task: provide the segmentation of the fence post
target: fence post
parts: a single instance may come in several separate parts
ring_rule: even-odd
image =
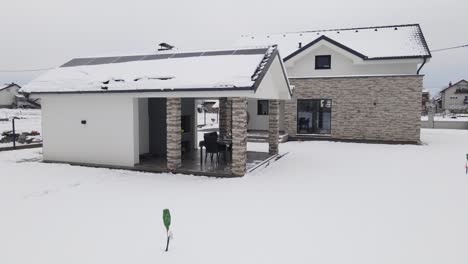
[[[15,117],[12,118],[12,123],[13,139],[13,149],[16,149],[16,141],[15,126]]]

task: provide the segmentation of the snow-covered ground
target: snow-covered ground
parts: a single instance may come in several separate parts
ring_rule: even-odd
[[[21,118],[16,120],[15,121],[15,131],[18,133],[36,131],[41,133],[41,109],[0,109],[0,119],[8,118],[8,121],[0,121],[0,138],[3,131],[12,131],[12,125],[11,118],[16,117]],[[11,146],[13,143],[3,143],[5,144],[0,143],[0,147],[4,147]]]
[[[467,122],[468,120],[468,115],[464,114],[465,115],[438,115],[434,116],[434,120],[437,121],[463,121]],[[421,121],[428,121],[428,116],[421,116]]]
[[[354,263],[363,264],[468,263],[468,177],[464,169],[468,143],[468,130],[422,130],[423,145],[386,145],[328,142],[290,142],[280,145],[280,151],[288,154],[277,161],[242,178],[220,179],[182,175],[156,174],[40,163],[40,148],[0,153],[0,264],[19,263],[179,263]],[[165,207],[172,211],[174,237],[168,253],[164,253],[165,231],[162,222],[162,211]],[[267,149],[266,144],[249,144],[249,150]]]

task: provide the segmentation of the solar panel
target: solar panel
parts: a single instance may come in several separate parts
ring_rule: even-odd
[[[247,55],[260,54],[264,54],[266,53],[268,49],[264,49],[266,48],[262,49],[250,49],[236,50],[234,54],[232,55]]]
[[[236,51],[234,50],[227,50],[223,51],[211,51],[205,52],[201,55],[204,56],[210,56],[227,55],[231,55]]]
[[[87,64],[88,65],[93,65],[104,64],[108,64],[113,62],[120,58],[118,57],[99,57],[101,58],[96,58]]]
[[[166,59],[174,55],[172,54],[156,54],[154,55],[149,55],[145,56],[142,60],[151,60]]]
[[[135,56],[123,56],[119,58],[115,61],[112,63],[119,63],[126,62],[137,61],[141,60],[146,56],[142,55],[137,55]]]
[[[85,65],[89,63],[90,62],[96,58],[75,58],[64,64],[60,67],[71,67]]]
[[[194,52],[190,53],[179,53],[173,54],[175,55],[171,58],[178,58],[195,57],[200,56],[204,53],[202,52]]]
[[[116,63],[121,63],[135,61],[140,61],[155,60],[173,58],[185,58],[192,57],[209,56],[232,55],[244,55],[265,54],[268,49],[264,48],[257,49],[252,49],[230,50],[211,51],[201,52],[174,53],[167,53],[147,55],[136,55],[116,57],[109,57],[87,58],[75,58],[64,64],[60,67],[70,67],[86,65],[94,65]]]

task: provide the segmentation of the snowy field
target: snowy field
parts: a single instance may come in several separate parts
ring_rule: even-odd
[[[350,263],[363,264],[468,263],[468,177],[465,173],[465,156],[468,151],[468,131],[456,130],[422,130],[423,145],[388,145],[324,142],[291,142],[279,145],[281,152],[290,152],[281,159],[242,178],[232,179],[220,179],[182,175],[156,174],[40,163],[40,148],[0,153],[0,263],[45,263],[49,264],[96,263],[282,263]],[[174,239],[168,253],[164,253],[165,233],[161,217],[164,207],[172,210]],[[266,144],[249,144],[249,149],[266,149]]]

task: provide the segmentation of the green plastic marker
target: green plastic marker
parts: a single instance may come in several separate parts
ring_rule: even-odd
[[[166,229],[167,237],[166,252],[168,251],[170,237],[169,233],[169,229],[171,224],[171,215],[169,209],[164,209],[163,212],[163,219],[164,225]]]

